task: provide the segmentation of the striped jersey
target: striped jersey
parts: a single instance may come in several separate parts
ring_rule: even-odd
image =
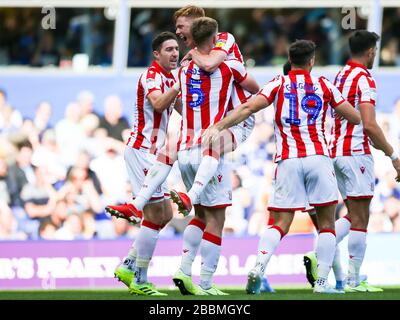
[[[178,75],[182,97],[182,120],[179,140],[178,143],[178,150],[184,150],[201,143],[201,136],[205,129],[221,120],[226,114],[228,104],[232,91],[233,81],[240,83],[246,78],[247,74],[243,64],[237,60],[228,60],[221,63],[217,69],[211,73],[205,72],[192,62],[187,66],[180,69]]]
[[[231,97],[228,103],[227,114],[229,114],[233,109],[246,102],[252,97],[252,94],[243,88],[242,88],[240,84],[234,81]],[[255,116],[256,115],[252,114],[240,124],[238,125],[241,125],[245,127],[253,128],[255,124]]]
[[[296,158],[305,157],[313,155],[321,155],[330,156],[325,135],[325,120],[329,105],[333,108],[341,104],[345,101],[338,89],[324,77],[317,78],[312,76],[305,70],[291,70],[287,76],[278,76],[265,85],[258,94],[264,96],[270,103],[274,103],[274,131],[276,146],[275,162],[291,158]]]
[[[362,65],[350,60],[337,74],[334,84],[353,107],[359,111],[359,105],[362,103],[371,103],[374,107],[376,104],[376,83],[367,69]],[[330,148],[332,157],[371,154],[368,138],[363,129],[362,124],[356,125],[351,124],[345,119],[338,115],[334,115],[334,119],[331,132]]]
[[[243,57],[237,44],[233,35],[227,32],[218,32],[216,42],[214,48],[211,50],[220,50],[224,51],[227,55],[227,56],[226,60],[230,60],[234,59],[238,60],[243,63]]]
[[[220,50],[224,51],[227,55],[226,60],[236,59],[243,63],[243,57],[233,35],[227,32],[218,32],[216,43],[213,50]],[[231,98],[228,105],[228,113],[241,104],[245,103],[253,95],[244,89],[236,82],[234,82]],[[251,114],[251,116],[242,122],[244,126],[253,127],[255,122],[255,116]]]
[[[146,150],[151,153],[156,154],[160,148],[164,145],[166,136],[169,118],[173,110],[172,105],[161,113],[154,110],[147,96],[154,91],[159,90],[163,93],[167,91],[176,81],[172,73],[166,72],[155,60],[150,67],[141,75],[138,82],[136,103],[134,109],[134,114],[133,127],[127,145],[136,149]]]

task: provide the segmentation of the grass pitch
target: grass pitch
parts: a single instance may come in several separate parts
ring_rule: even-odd
[[[385,292],[377,293],[357,293],[335,294],[328,295],[322,294],[314,294],[310,288],[298,288],[294,289],[282,288],[275,288],[277,293],[263,293],[259,295],[247,295],[243,289],[225,289],[224,291],[229,293],[229,296],[184,296],[180,294],[179,290],[159,290],[168,294],[168,297],[155,297],[130,295],[127,290],[117,290],[113,289],[105,290],[37,290],[23,291],[19,290],[7,291],[0,291],[0,300],[195,300],[199,301],[206,300],[400,300],[400,287],[383,287]]]

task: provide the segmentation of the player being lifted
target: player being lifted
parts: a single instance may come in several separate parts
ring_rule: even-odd
[[[113,206],[115,211],[118,211],[121,216],[126,216],[133,224],[141,215],[141,211],[154,192],[166,179],[173,165],[177,158],[176,151],[176,147],[167,142],[167,147],[160,150],[157,160],[147,176],[142,187],[135,200],[130,204],[119,206]],[[226,59],[236,59],[243,62],[242,56],[233,36],[225,32],[219,32],[217,38],[216,45],[208,55],[200,54],[197,50],[193,50],[193,59],[203,70],[212,71],[222,62]],[[193,201],[195,203],[205,186],[214,174],[218,165],[218,161],[215,157],[209,156],[205,156],[203,160],[194,185],[187,195],[173,191],[173,195],[179,202],[179,211],[186,216],[191,210]],[[187,47],[192,48],[195,46],[190,32],[190,28],[194,19],[205,16],[205,12],[202,8],[195,6],[186,6],[175,12],[174,16],[176,27],[176,33],[183,41]],[[254,125],[254,117],[249,117],[246,121],[232,128],[223,134],[230,138],[225,140],[225,142],[231,140],[233,135],[233,140],[231,144],[225,143],[224,150],[220,150],[220,154],[234,150],[238,144],[246,140],[250,134]],[[239,84],[235,84],[228,110],[231,110],[235,106],[245,102],[260,88],[257,85],[250,89],[251,93],[244,90]]]
[[[176,148],[170,145],[159,152],[157,160],[145,178],[142,188],[133,202],[125,205],[117,206],[108,206],[113,208],[111,214],[115,213],[135,223],[141,215],[141,211],[157,188],[165,181],[177,157]],[[198,196],[210,180],[215,174],[218,164],[218,160],[210,154],[203,157],[203,158],[195,179],[196,182],[187,195],[173,190],[172,194],[179,203],[180,212],[186,215],[190,212],[193,203],[198,202]],[[215,69],[219,64],[227,58],[231,59],[234,58],[243,61],[240,51],[232,35],[225,32],[220,32],[217,36],[216,44],[212,50],[207,55],[196,52],[200,56],[213,65],[205,65],[194,57],[194,61],[198,63],[201,68],[205,68],[210,71]],[[187,6],[176,11],[174,16],[176,27],[176,32],[188,47],[194,47],[190,29],[194,19],[206,16],[202,8],[194,6]],[[184,233],[184,243],[191,243],[192,250],[188,250],[189,245],[184,246],[186,254],[183,258],[182,264],[191,265],[195,257],[202,238],[204,227],[204,221],[200,218],[201,212],[190,223]],[[224,143],[224,150],[218,151],[221,154],[234,150],[238,144],[246,140],[250,134],[254,124],[254,117],[249,117],[246,121],[226,131],[225,136],[234,137],[234,141],[230,144]],[[234,82],[234,88],[228,110],[235,106],[245,102],[250,98],[251,94],[245,90],[236,82]],[[253,80],[253,86],[248,88],[251,93],[256,93],[259,88],[256,82]]]
[[[358,125],[354,125],[336,114],[332,130],[332,137],[330,148],[340,192],[348,210],[348,215],[336,221],[336,230],[338,243],[347,235],[349,235],[348,244],[349,260],[347,277],[345,290],[351,292],[378,292],[383,290],[370,285],[365,281],[360,281],[359,274],[366,250],[366,240],[369,217],[369,206],[374,194],[375,177],[374,172],[374,162],[371,154],[369,140],[375,148],[383,151],[391,160],[397,175],[396,181],[400,182],[400,162],[399,155],[388,142],[376,121],[375,111],[376,101],[376,83],[368,69],[372,68],[377,49],[376,42],[380,39],[376,33],[363,30],[358,30],[349,39],[351,59],[338,73],[335,80],[335,85],[352,106],[352,107],[360,112],[362,123]],[[304,257],[310,259],[310,263],[307,267],[309,273],[316,263],[313,252]]]
[[[330,158],[324,130],[324,123],[329,105],[339,114],[348,119],[351,124],[360,123],[360,116],[343,98],[339,91],[324,77],[317,78],[310,75],[315,59],[315,45],[312,41],[298,40],[289,47],[289,59],[293,68],[287,76],[278,76],[265,85],[256,97],[236,108],[233,112],[220,122],[208,129],[203,136],[205,144],[219,137],[219,132],[242,121],[255,112],[274,104],[274,131],[277,151],[275,157],[276,165],[268,209],[273,212],[274,220],[273,226],[267,228],[259,242],[256,266],[249,272],[246,292],[257,295],[260,291],[261,280],[270,259],[283,236],[288,232],[296,210],[304,210],[309,203],[316,208],[319,226],[319,233],[317,246],[318,268],[318,278],[313,291],[319,293],[338,293],[335,289],[329,287],[327,279],[333,260],[336,243],[334,225],[334,211],[337,201],[337,186],[332,162]]]
[[[180,89],[173,89],[176,80],[171,71],[177,67],[179,56],[179,49],[176,35],[170,32],[163,32],[153,39],[152,45],[154,60],[152,64],[139,78],[137,89],[137,98],[134,110],[134,125],[126,147],[124,156],[127,170],[132,187],[133,196],[136,196],[141,187],[148,170],[152,167],[159,149],[164,146],[169,118],[173,110],[173,103]],[[115,276],[129,287],[132,294],[159,296],[166,295],[157,291],[147,278],[147,269],[154,252],[159,232],[172,217],[172,210],[170,200],[166,198],[167,188],[164,183],[152,194],[148,204],[144,207],[142,223],[138,235],[127,256],[115,272]],[[105,210],[118,217],[122,215],[113,206],[108,206]],[[135,219],[136,224],[140,222],[142,217],[131,215],[129,219]],[[178,103],[177,110],[181,107]]]
[[[178,146],[178,160],[182,178],[187,188],[190,189],[195,182],[195,176],[203,161],[204,151],[208,154],[213,154],[215,150],[209,150],[202,145],[201,134],[210,126],[221,120],[226,113],[234,81],[246,88],[257,86],[254,80],[247,76],[246,70],[240,61],[233,59],[221,63],[217,69],[211,73],[204,71],[192,61],[188,65],[179,70],[178,80],[181,84],[182,100],[182,123]],[[212,277],[217,268],[221,247],[221,239],[225,216],[225,208],[231,204],[231,188],[230,173],[223,156],[219,159],[216,171],[210,182],[207,181],[204,190],[200,195],[195,207],[196,218],[193,224],[199,225],[200,245],[196,243],[184,243],[183,256],[186,256],[190,251],[190,259],[186,259],[173,279],[183,294],[201,294],[220,295],[225,294],[212,285]],[[204,17],[193,20],[191,28],[191,35],[200,53],[207,54],[213,49],[217,36],[218,23],[213,19]],[[191,266],[199,246],[202,259],[200,281],[200,286],[195,286],[191,280]],[[198,241],[196,236],[190,240]]]

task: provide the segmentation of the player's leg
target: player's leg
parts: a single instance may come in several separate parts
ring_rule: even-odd
[[[248,280],[246,288],[246,292],[249,294],[258,294],[260,293],[262,277],[264,276],[266,268],[270,259],[284,236],[287,234],[294,217],[294,211],[283,212],[274,212],[274,221],[273,225],[267,227],[259,241],[257,254],[257,258],[255,266],[248,274]]]
[[[348,291],[354,290],[365,292],[379,292],[384,290],[369,285],[366,281],[360,281],[359,276],[360,268],[365,255],[366,245],[367,228],[369,220],[369,206],[374,193],[374,185],[375,181],[374,170],[374,163],[371,155],[361,155],[363,156],[343,157],[339,157],[335,159],[335,168],[338,168],[343,177],[343,181],[340,185],[338,180],[338,185],[344,189],[346,201],[345,201],[348,211],[348,215],[340,220],[341,228],[347,232],[349,236],[349,241],[348,245],[349,253],[349,265],[347,287]]]
[[[129,203],[121,205],[110,205],[106,207],[106,211],[118,218],[125,218],[133,224],[139,223],[142,217],[142,211],[145,205],[150,201],[152,196],[167,178],[177,157],[176,151],[171,151],[168,145],[161,149],[156,159],[150,153],[149,156],[154,160],[151,166],[145,168],[145,177],[143,183],[135,191],[135,198]],[[129,155],[125,154],[125,161],[129,161]],[[129,165],[127,163],[128,172],[134,169],[129,169]]]
[[[227,295],[227,294],[218,289],[213,283],[213,276],[217,268],[221,250],[222,234],[225,218],[225,208],[220,208],[216,209],[212,208],[205,208],[204,211],[207,223],[200,246],[200,254],[202,258],[200,276],[200,287],[207,295]]]
[[[332,161],[329,157],[318,155],[300,159],[304,169],[305,179],[305,185],[307,192],[308,201],[311,206],[315,207],[317,214],[319,232],[316,246],[317,268],[317,279],[315,283],[314,292],[319,293],[339,293],[339,291],[329,287],[328,281],[328,276],[332,266],[335,253],[336,244],[335,225],[335,210],[338,198],[337,185]]]
[[[195,216],[188,224],[183,233],[183,246],[180,266],[173,276],[173,281],[183,295],[192,295],[197,293],[198,291],[192,280],[192,266],[195,259],[202,240],[206,224],[204,212],[203,208],[199,205],[195,205]]]
[[[177,159],[177,154],[176,150],[170,148],[170,144],[167,140],[167,144],[159,152],[156,160],[153,165],[148,172],[145,178],[141,188],[135,199],[133,200],[132,204],[139,210],[143,210],[143,209],[159,186],[163,184],[166,180],[171,170],[174,163]]]
[[[201,194],[215,174],[219,164],[220,157],[224,152],[226,150],[233,151],[236,145],[233,135],[229,130],[222,131],[218,140],[209,145],[201,146],[201,154],[197,154],[202,158],[199,159],[199,165],[192,185],[187,193],[171,190],[171,196],[174,202],[178,205],[179,211],[181,213],[185,216],[189,214],[194,203],[198,203]]]
[[[147,274],[149,265],[154,253],[160,231],[165,224],[172,218],[172,210],[163,210],[170,205],[170,200],[163,200],[159,202],[147,204],[144,208],[143,215],[144,217],[138,234],[136,238],[135,245],[137,253],[134,278],[130,286],[130,292],[133,294],[147,295],[156,296],[165,295],[156,290],[152,284],[148,280]]]
[[[260,294],[261,280],[265,272],[268,263],[272,255],[279,244],[283,236],[288,232],[296,210],[300,210],[305,209],[306,203],[306,197],[304,183],[304,179],[301,166],[299,159],[287,159],[277,163],[273,173],[272,187],[268,206],[268,210],[273,213],[274,221],[273,225],[267,227],[259,241],[256,264],[250,271],[248,275],[248,280],[246,288],[246,292],[250,294]]]

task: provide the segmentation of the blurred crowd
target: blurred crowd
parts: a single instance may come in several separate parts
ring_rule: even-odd
[[[112,62],[112,57],[115,23],[115,12],[106,8],[56,8],[56,29],[44,30],[41,25],[44,15],[39,8],[0,8],[0,65],[58,66],[67,68],[71,66],[74,55],[79,53],[88,55],[90,65],[109,66]],[[218,20],[220,30],[231,32],[235,37],[248,66],[269,66],[280,65],[286,61],[286,49],[289,43],[297,39],[309,39],[314,41],[318,48],[316,61],[320,65],[341,65],[348,59],[347,44],[347,36],[352,30],[342,29],[342,21],[346,14],[339,8],[293,9],[225,9],[206,9],[206,14]],[[141,67],[149,65],[151,58],[151,41],[156,34],[166,30],[174,31],[173,14],[176,9],[164,9],[136,8],[131,10],[128,67]],[[400,8],[385,8],[383,15],[381,65],[390,66],[400,65]],[[357,8],[355,27],[360,29],[367,28],[367,15],[364,8]]]
[[[31,120],[8,104],[6,91],[0,90],[0,240],[47,239],[69,240],[76,239],[115,239],[121,237],[134,237],[139,228],[128,224],[126,220],[111,218],[104,210],[105,205],[124,203],[131,198],[131,190],[123,157],[125,143],[129,137],[132,115],[124,115],[121,100],[117,95],[109,95],[102,102],[103,112],[97,113],[101,108],[94,108],[95,98],[91,92],[82,90],[65,108],[64,117],[51,126],[49,121],[53,107],[45,100],[37,106],[35,115]],[[233,205],[227,209],[225,235],[243,236],[260,234],[267,222],[268,217],[267,206],[273,168],[272,157],[275,151],[272,122],[272,107],[257,114],[256,126],[248,141],[226,157],[232,167]],[[390,161],[380,152],[374,151],[377,181],[376,191],[371,208],[370,232],[400,232],[400,186],[394,182],[394,172],[391,168]],[[394,105],[392,114],[379,114],[378,119],[388,137],[395,143],[400,142],[400,100]],[[177,213],[177,208],[173,206],[174,218],[160,234],[164,237],[169,237],[182,233],[190,217],[184,218]],[[306,213],[297,213],[291,232],[313,232],[312,224]],[[176,164],[167,181],[172,189],[185,190]],[[171,119],[169,135],[174,135],[179,126],[180,116],[174,113]],[[347,214],[342,202],[337,209],[338,217]]]

